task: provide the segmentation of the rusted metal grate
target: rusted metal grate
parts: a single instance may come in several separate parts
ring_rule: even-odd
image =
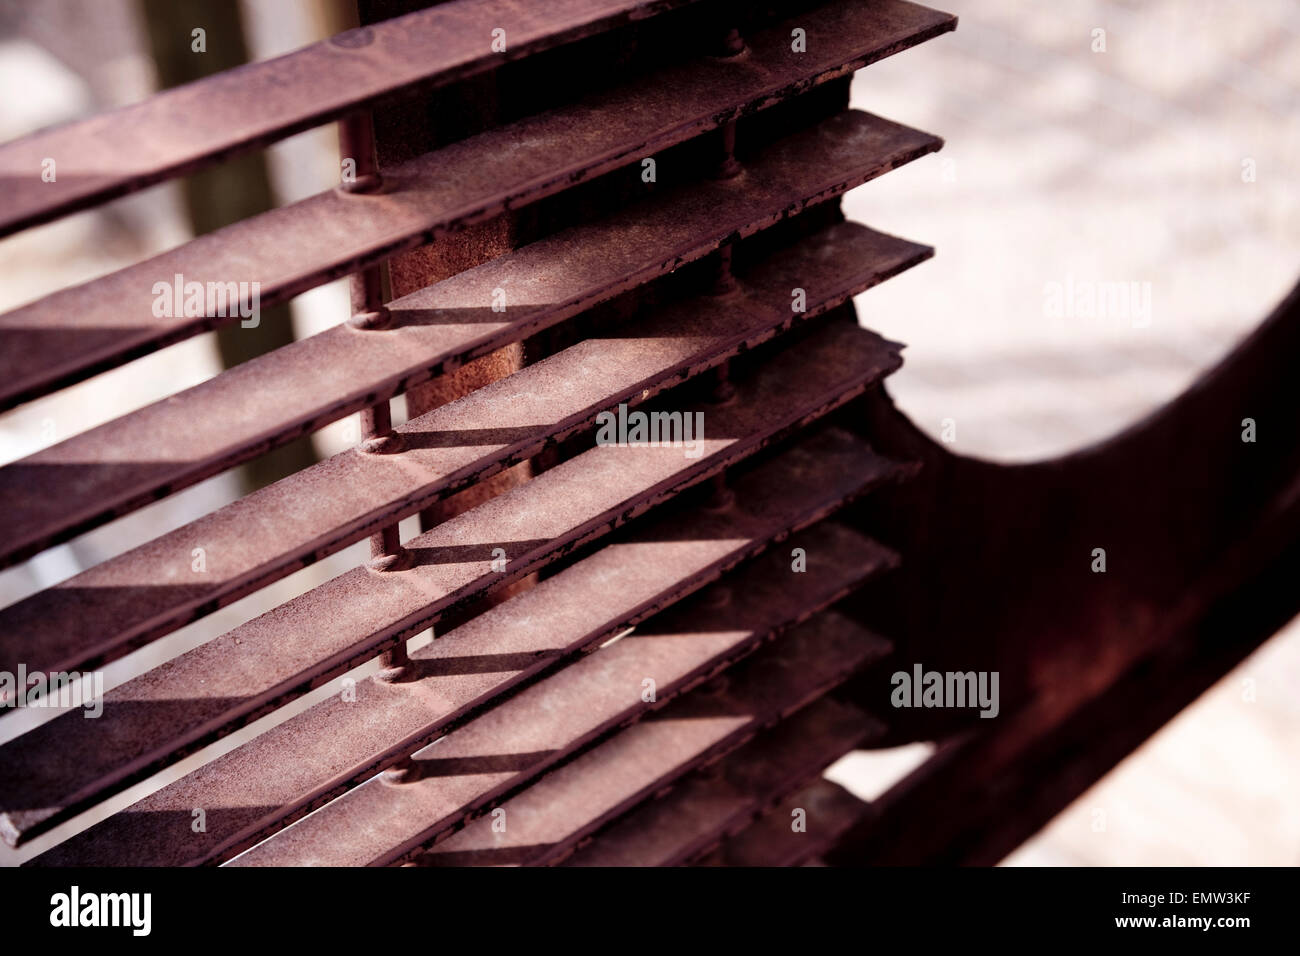
[[[0,671],[77,671],[113,660],[367,536],[374,559],[108,691],[100,719],[64,714],[0,747],[0,830],[12,845],[32,839],[217,739],[378,657],[383,667],[40,855],[36,864],[638,864],[799,862],[828,848],[863,810],[824,783],[802,791],[830,762],[883,729],[865,709],[832,695],[838,685],[888,652],[891,644],[835,605],[899,558],[833,514],[853,499],[915,473],[909,461],[875,454],[845,413],[900,365],[899,347],[857,326],[850,298],[931,256],[931,249],[841,219],[840,194],[941,147],[939,138],[845,106],[852,71],[956,27],[954,17],[899,0],[741,5],[703,0],[455,0],[419,11],[397,1],[362,4],[363,27],[293,54],[205,79],[122,111],[0,145],[3,236],[330,121],[343,120],[343,158],[355,160],[357,181],[212,233],[162,255],[0,316],[0,400],[7,408],[238,318],[246,293],[223,314],[155,316],[156,282],[248,283],[263,307],[352,274],[354,318],[0,469],[5,524],[0,561],[9,565],[355,412],[364,413],[366,441],[0,611]],[[693,445],[603,442],[599,427],[608,411],[704,424]],[[818,839],[791,849],[764,831],[796,792],[817,819]],[[196,543],[222,558],[208,574],[186,577]],[[392,429],[388,399],[406,393],[413,417]],[[56,184],[40,183],[41,156],[65,155]],[[396,522],[419,513],[426,530],[399,542]],[[408,654],[407,640],[432,625],[437,638]]]

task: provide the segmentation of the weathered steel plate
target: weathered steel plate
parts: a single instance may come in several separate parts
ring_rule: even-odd
[[[847,499],[897,475],[900,470],[842,432],[832,430],[806,440],[737,480],[733,507],[719,511],[674,507],[628,529],[633,533],[457,628],[414,655],[419,681],[386,682],[368,679],[356,683],[356,701],[333,697],[175,783],[66,845],[69,857],[111,861],[130,848],[130,858],[143,866],[201,862],[242,849],[279,823],[435,738],[448,724],[578,650],[601,642],[697,589],[777,538],[820,519]],[[195,746],[195,717],[205,713],[210,687],[169,682],[166,663],[145,681],[128,683],[106,694],[102,717],[88,724],[77,714],[60,717],[0,748],[0,771],[7,780],[0,826],[7,835],[29,838]],[[232,807],[245,798],[253,811],[216,814],[201,837],[184,828],[183,839],[154,824],[167,806]],[[863,574],[894,565],[893,554],[869,542],[861,544]],[[221,726],[212,712],[203,730]]]
[[[777,143],[746,167],[744,180],[707,180],[622,210],[605,220],[570,229],[391,303],[392,324],[382,331],[360,331],[345,323],[239,365],[206,382],[0,468],[0,500],[6,509],[0,563],[11,563],[207,477],[548,326],[713,251],[724,240],[742,238],[938,147],[938,139],[860,112],[848,112]],[[885,244],[871,260],[878,282],[896,268]],[[505,312],[492,312],[495,289],[509,290]],[[898,241],[898,252],[923,250]]]
[[[451,0],[421,11],[339,35],[276,58],[253,63],[159,93],[139,103],[86,119],[41,131],[0,146],[0,181],[5,187],[0,212],[0,237],[188,172],[338,118],[355,109],[417,85],[433,86],[452,82],[517,59],[686,4],[695,0],[549,0],[544,5],[520,0]],[[509,25],[506,49],[496,52],[486,24]],[[56,159],[56,179],[50,183],[41,178],[45,158]]]
[[[853,706],[823,698],[749,742],[715,766],[697,772],[674,787],[666,796],[646,802],[605,829],[563,861],[564,866],[676,866],[686,864],[744,826],[755,817],[881,729],[881,725]],[[551,812],[564,813],[558,806]]]
[[[211,328],[238,320],[238,316],[155,316],[155,282],[171,283],[178,274],[188,283],[249,283],[240,301],[247,302],[258,282],[260,306],[270,305],[433,240],[435,236],[567,189],[580,180],[632,163],[751,112],[757,111],[955,26],[953,18],[927,10],[858,0],[840,0],[750,37],[750,53],[732,58],[708,58],[638,79],[637,83],[479,134],[385,171],[386,190],[370,194],[333,191],[238,222],[149,260],[0,315],[0,408],[11,406]],[[791,51],[791,27],[807,31],[807,52]]]
[[[425,865],[544,865],[562,859],[579,840],[694,768],[707,763],[824,693],[858,667],[889,652],[889,644],[830,611],[784,637],[776,645],[725,676],[716,688],[701,689],[575,758],[504,804],[505,829],[494,825],[500,817],[483,816],[418,858]]]
[[[398,428],[406,447],[400,453],[375,455],[354,449],[297,473],[183,527],[0,611],[0,664],[52,671],[72,670],[116,656],[429,505],[433,501],[537,453],[547,442],[587,427],[599,412],[625,400],[633,404],[774,335],[779,329],[844,300],[855,291],[930,255],[929,249],[843,223],[786,252],[742,286],[741,295],[694,299],[604,337],[586,341]],[[899,363],[896,350],[876,337],[845,328],[831,336],[848,340],[847,351],[810,377],[866,383],[892,371]],[[781,394],[781,370],[771,370],[754,398],[760,402]],[[807,288],[809,313],[796,315],[790,312],[791,285]],[[191,570],[193,548],[204,547],[208,569],[200,575]],[[721,423],[739,414],[734,408],[707,411],[708,420]],[[693,465],[677,449],[675,464]],[[512,552],[511,538],[494,539]]]

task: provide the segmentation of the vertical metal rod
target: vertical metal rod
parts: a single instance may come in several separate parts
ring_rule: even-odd
[[[344,180],[341,189],[354,193],[374,192],[382,185],[377,164],[373,119],[370,111],[358,111],[341,120],[339,129],[340,151],[346,170],[354,175]],[[387,310],[383,301],[383,279],[381,266],[375,265],[353,274],[350,278],[350,295],[354,326],[366,329],[382,328],[386,323]],[[388,450],[384,442],[392,433],[391,405],[386,398],[361,412],[363,449],[370,451]],[[373,567],[390,567],[401,553],[398,525],[393,524],[370,536],[370,549]],[[405,659],[405,646],[400,644],[400,656]]]
[[[721,179],[731,179],[741,172],[741,167],[735,157],[736,133],[736,121],[732,119],[721,126],[721,135],[722,155],[714,177]],[[745,42],[740,30],[733,20],[732,25],[724,27],[720,55],[724,57],[733,57],[745,52]],[[726,15],[729,20],[734,10]]]
[[[742,167],[735,155],[737,124],[734,119],[721,126],[721,154],[714,176],[719,179],[731,179],[742,173]],[[733,243],[726,243],[719,248],[716,261],[716,269],[712,292],[719,296],[733,293],[738,287],[732,268]],[[736,391],[731,381],[730,359],[727,359],[713,373],[712,402],[724,405],[735,397]],[[734,501],[734,493],[728,485],[727,474],[724,470],[711,480],[711,497],[709,507],[719,509],[729,508]],[[732,25],[724,35],[721,46],[723,56],[736,56],[745,51],[744,40],[738,27]]]
[[[719,247],[714,261],[715,269],[711,294],[717,296],[723,296],[735,291],[738,287],[732,268],[733,246],[729,241]]]
[[[732,179],[743,171],[735,155],[737,123],[734,119],[721,126],[721,155],[714,176],[719,179]],[[713,295],[727,295],[737,290],[737,285],[732,266],[733,246],[729,242],[718,249]],[[724,405],[735,397],[735,388],[731,381],[730,359],[713,371],[712,402]],[[727,474],[724,470],[712,479],[710,507],[720,509],[728,508],[734,502],[734,493],[728,485]],[[738,26],[733,24],[726,31],[721,42],[721,54],[726,57],[737,56],[745,51],[745,43]]]
[[[713,382],[712,402],[720,405],[725,404],[734,398],[736,391],[731,379],[730,360],[726,360],[712,372]],[[735,495],[729,485],[727,473],[725,470],[712,477],[710,484],[711,492],[708,507],[714,510],[721,510],[730,507],[734,501]]]
[[[721,128],[721,156],[713,178],[722,179],[730,179],[740,174],[742,168],[735,156],[736,136],[736,121],[732,120],[725,123]]]
[[[717,254],[713,291],[713,295],[726,295],[735,291],[738,287],[732,268],[733,244],[727,243],[720,247]],[[737,391],[731,380],[731,359],[726,359],[713,371],[711,401],[716,404],[723,405],[733,400]],[[734,493],[728,485],[727,475],[724,470],[711,479],[711,493],[710,508],[724,509],[730,506],[734,500]]]

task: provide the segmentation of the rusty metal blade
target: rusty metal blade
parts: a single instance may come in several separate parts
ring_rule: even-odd
[[[717,845],[723,838],[744,828],[751,820],[823,770],[826,766],[880,732],[883,726],[855,707],[827,698],[815,702],[737,750],[716,765],[697,772],[674,787],[667,795],[643,804],[598,833],[592,840],[561,862],[566,866],[681,866]],[[547,812],[558,815],[566,812],[558,805]]]
[[[798,866],[829,849],[858,821],[871,812],[871,806],[831,781],[822,779],[808,786],[756,821],[752,826],[729,838],[712,854],[700,861],[701,865],[721,866],[782,867]],[[795,831],[792,826],[793,813],[803,810],[807,831]]]
[[[765,586],[762,591],[746,590],[749,600],[722,607],[708,607],[718,584],[656,618],[634,633],[525,690],[497,708],[413,755],[414,781],[395,783],[381,774],[231,861],[235,865],[385,865],[405,859],[485,806],[533,778],[605,732],[652,711],[646,688],[652,685],[660,703],[692,685],[849,590],[857,576],[823,563],[825,578],[818,582],[810,572],[779,590],[779,581],[793,579],[784,556],[768,554],[735,573],[737,587],[751,581]],[[735,681],[744,689],[733,698],[701,693],[685,705],[697,722],[732,739],[745,728],[757,728],[745,709],[759,702],[794,707],[853,669],[864,656],[878,649],[878,642],[841,618],[844,628],[816,626],[781,642],[775,660],[807,660],[813,648],[828,653],[790,681],[774,681],[775,671],[758,662]],[[716,721],[704,719],[711,704],[729,712]]]
[[[398,428],[406,447],[401,453],[378,455],[354,449],[295,474],[196,521],[0,611],[0,664],[52,671],[71,670],[121,654],[428,505],[432,501],[536,453],[547,442],[587,427],[600,411],[625,400],[633,403],[766,339],[798,317],[790,312],[790,288],[807,289],[809,316],[928,256],[931,250],[851,224],[840,224],[781,254],[741,285],[741,295],[692,299],[647,320],[582,343]],[[882,341],[845,331],[857,369],[840,359],[830,365],[858,381],[892,371],[898,360]],[[208,572],[194,574],[189,555],[199,545],[208,554]],[[726,421],[735,411],[709,411],[710,420]],[[770,389],[779,395],[779,372],[773,371]]]
[[[581,544],[592,541],[774,441],[780,435],[816,419],[861,393],[898,363],[897,354],[878,338],[849,321],[831,323],[783,354],[777,366],[765,366],[738,382],[733,403],[705,406],[716,437],[705,436],[698,458],[686,458],[686,448],[667,445],[600,445],[406,543],[412,565],[403,570],[354,569],[181,656],[139,679],[132,691],[162,701],[185,696],[187,688],[203,687],[204,705],[180,708],[170,717],[174,733],[196,739],[267,712],[281,700],[340,673],[437,621],[444,611],[547,565]],[[508,564],[499,569],[497,548],[504,552]]]
[[[584,613],[590,605],[573,605],[574,596],[600,602],[588,592],[627,583],[646,571],[627,562],[664,555],[687,558],[684,551],[719,550],[716,542],[690,538],[666,543],[637,539],[629,546],[616,546],[539,586],[536,597],[515,598],[412,655],[414,680],[393,682],[371,679],[357,683],[355,702],[334,697],[156,793],[38,858],[42,864],[194,865],[227,859],[359,782],[441,736],[468,712],[476,711],[528,677],[555,664],[576,647],[598,647],[675,598],[637,586],[626,602],[614,597],[609,612]],[[808,583],[817,595],[864,578],[895,562],[892,553],[834,524],[821,533],[807,532],[796,540],[849,557],[853,563],[832,573],[830,581]],[[186,820],[193,805],[210,808],[207,833],[195,836]],[[685,513],[663,530],[674,536],[687,534]],[[681,579],[664,586],[681,590],[702,586],[695,580]],[[527,716],[524,702],[508,712]],[[571,674],[561,686],[576,686]],[[457,739],[482,739],[462,732]]]
[[[503,805],[505,827],[495,826],[500,816],[483,816],[420,856],[418,862],[428,865],[544,865],[561,859],[585,836],[686,773],[713,760],[832,688],[858,667],[889,652],[890,644],[830,611],[811,620],[712,685],[696,691],[561,766]]]
[[[370,194],[333,191],[236,223],[147,261],[0,315],[0,408],[13,405],[216,326],[240,320],[239,314],[212,315],[156,317],[160,291],[180,274],[186,283],[249,283],[238,295],[241,308],[250,306],[256,281],[260,306],[267,306],[430,241],[436,236],[566,189],[577,181],[623,166],[853,70],[955,26],[955,19],[926,10],[858,0],[840,0],[754,35],[747,56],[705,59],[655,73],[631,85],[480,134],[385,171],[386,192]],[[807,31],[807,52],[791,51],[791,27]]]
[[[820,520],[849,498],[901,473],[847,434],[832,429],[800,443],[735,480],[735,505],[722,511],[674,507],[632,527],[629,535],[465,624],[413,655],[419,680],[395,682],[368,679],[357,682],[355,702],[332,697],[146,799],[59,849],[60,857],[87,862],[129,858],[141,865],[193,864],[236,853],[276,827],[418,747],[429,743],[449,724],[568,655],[609,638],[704,585],[785,534]],[[205,709],[206,687],[171,685],[165,664],[147,676],[106,693],[102,716],[89,724],[75,714],[59,717],[0,748],[0,772],[10,783],[1,799],[0,831],[26,840],[195,746],[194,725]],[[204,835],[157,826],[169,807],[232,807],[209,821]],[[864,573],[894,565],[895,557],[868,541],[861,546]],[[242,799],[247,811],[232,809]]]
[[[570,229],[391,303],[393,322],[388,329],[363,331],[344,324],[239,365],[202,384],[0,468],[0,497],[5,513],[0,563],[11,563],[182,488],[559,321],[713,251],[725,239],[746,237],[798,210],[831,197],[938,147],[938,139],[860,112],[849,112],[777,143],[746,166],[744,182],[709,180],[625,209],[606,220]],[[491,311],[494,288],[511,290],[505,313]],[[889,272],[888,256],[878,263],[879,279]]]
[[[691,3],[695,0],[549,0],[544,5],[510,0],[452,0],[424,10],[339,35],[276,58],[250,64],[157,94],[142,102],[84,120],[40,131],[0,146],[0,237],[200,168],[338,118],[355,109],[418,85],[428,88],[462,79],[509,61]],[[493,51],[487,25],[510,26],[505,50]],[[42,178],[43,160],[56,159],[54,182]]]

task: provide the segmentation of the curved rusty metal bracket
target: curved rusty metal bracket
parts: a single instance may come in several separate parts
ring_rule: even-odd
[[[966,731],[963,738],[885,798],[879,810],[896,817],[887,829],[877,819],[865,821],[837,853],[839,862],[996,861],[1300,610],[1300,391],[1294,366],[1300,354],[1300,290],[1298,285],[1244,342],[1178,399],[1107,441],[1052,461],[1004,466],[955,455],[923,434],[880,392],[866,399],[858,424],[882,453],[923,463],[918,477],[859,510],[866,528],[903,555],[902,567],[885,586],[866,593],[855,603],[855,612],[896,640],[897,655],[854,686],[854,697],[890,720],[890,744]],[[895,710],[889,704],[890,672],[920,661],[927,670],[999,670],[1003,713],[982,721],[970,711]],[[1007,798],[1043,804],[1011,824]],[[953,809],[980,805],[986,812],[982,824]],[[1095,548],[1105,549],[1106,572],[1093,571]],[[1255,422],[1255,441],[1243,440],[1246,418]],[[935,825],[940,806],[950,825]]]

